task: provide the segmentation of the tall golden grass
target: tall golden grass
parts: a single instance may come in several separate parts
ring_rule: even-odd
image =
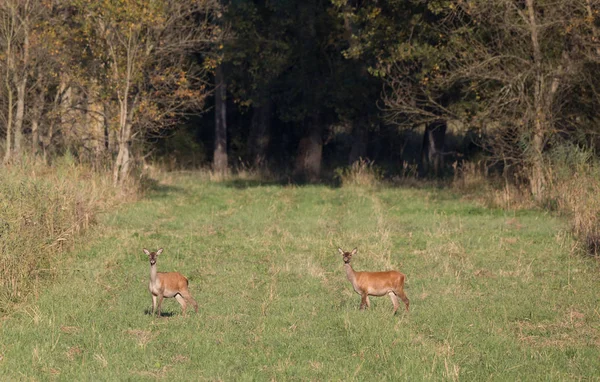
[[[51,166],[31,158],[25,158],[17,163],[0,167],[0,310],[7,309],[8,303],[18,301],[27,296],[39,281],[54,276],[62,254],[73,247],[81,233],[95,223],[98,213],[125,201],[135,199],[137,189],[131,185],[118,189],[112,186],[111,172],[107,170],[94,170],[89,166],[76,162],[72,156],[67,155],[55,160]]]
[[[466,163],[460,168],[455,170],[455,175],[452,186],[463,194],[483,200],[487,205],[507,209],[517,209],[540,208],[555,212],[567,218],[574,236],[581,252],[597,257],[600,256],[600,163],[591,151],[570,145],[565,145],[556,148],[547,154],[545,169],[546,186],[544,190],[544,196],[540,201],[536,201],[531,194],[527,184],[521,184],[516,180],[489,176],[484,165],[472,163]]]
[[[383,171],[373,163],[375,162],[361,158],[348,167],[335,169],[335,175],[343,187],[352,187],[356,186],[361,187],[375,187],[381,185],[383,178]]]

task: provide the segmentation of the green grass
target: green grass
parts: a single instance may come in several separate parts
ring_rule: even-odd
[[[597,379],[600,356],[600,322],[597,263],[572,253],[573,242],[561,221],[539,211],[509,212],[487,209],[463,201],[446,191],[384,188],[330,188],[323,186],[288,187],[250,183],[209,183],[188,175],[151,193],[148,198],[101,218],[102,228],[89,235],[90,241],[69,260],[57,265],[61,273],[56,281],[0,321],[0,380],[150,380],[154,379],[209,380],[557,380]],[[392,305],[388,297],[371,298],[371,310],[358,311],[360,299],[346,279],[337,246],[347,250],[359,247],[353,263],[356,270],[398,269],[407,274],[407,291],[412,311],[391,316]],[[158,262],[159,271],[179,270],[190,279],[190,290],[200,305],[200,313],[182,317],[175,299],[164,300],[162,319],[147,315],[152,303],[147,287],[150,266],[141,248],[166,248]]]

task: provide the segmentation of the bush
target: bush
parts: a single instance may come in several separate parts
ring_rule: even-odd
[[[591,151],[572,145],[563,145],[553,150],[550,154],[550,165],[547,172],[548,186],[548,200],[546,204],[554,207],[560,212],[568,215],[571,220],[572,231],[582,248],[589,254],[595,256],[600,255],[600,164]]]
[[[112,185],[110,171],[95,172],[88,166],[77,164],[70,155],[56,160],[51,167],[32,160],[24,160],[16,164],[0,168],[0,310],[6,310],[9,302],[15,302],[28,295],[33,285],[39,281],[54,276],[61,254],[72,247],[79,234],[93,224],[99,212],[123,200],[128,193],[118,192]]]
[[[366,159],[361,158],[348,167],[335,169],[335,176],[340,182],[343,187],[351,186],[370,187],[374,187],[380,185],[383,178],[383,170],[373,164],[375,163]]]

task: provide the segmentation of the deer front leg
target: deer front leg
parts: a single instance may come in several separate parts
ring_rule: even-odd
[[[360,310],[364,310],[369,304],[368,300],[368,296],[366,293],[362,293],[364,294],[361,294],[361,299]]]
[[[161,307],[164,296],[161,293],[158,297],[157,315],[157,317],[160,317],[161,315]]]
[[[157,298],[153,293],[152,296],[152,311],[151,315],[154,315],[157,303]]]

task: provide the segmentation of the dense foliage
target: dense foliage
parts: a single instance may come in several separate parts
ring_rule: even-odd
[[[321,179],[324,170],[350,164],[362,158],[375,160],[396,174],[409,163],[421,164],[421,174],[432,167],[438,175],[447,171],[448,157],[468,160],[475,145],[508,180],[520,180],[541,201],[548,181],[546,156],[550,149],[566,143],[595,150],[599,82],[594,74],[600,62],[600,28],[598,4],[591,0],[461,1],[382,0],[238,1],[195,0],[169,1],[6,0],[0,6],[0,118],[5,162],[16,161],[28,151],[51,160],[54,154],[70,151],[81,160],[112,165],[116,185],[150,154],[182,165],[214,163],[219,172],[242,164],[284,172],[309,181]]]

